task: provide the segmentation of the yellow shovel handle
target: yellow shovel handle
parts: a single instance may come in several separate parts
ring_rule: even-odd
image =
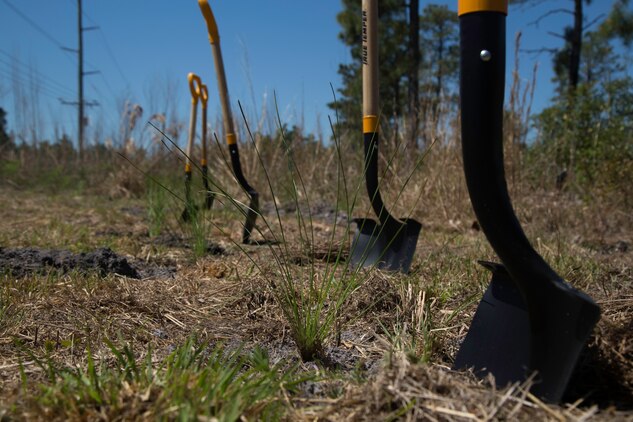
[[[191,71],[187,76],[192,99],[192,103],[196,104],[201,96],[201,85],[202,85],[200,77]]]
[[[211,8],[208,3],[208,0],[198,0],[199,6],[207,25],[208,32],[210,43],[214,44],[219,41],[219,33],[216,21],[213,13]]]
[[[461,16],[465,14],[477,12],[498,12],[507,15],[508,11],[508,0],[458,0],[458,15]]]
[[[201,83],[200,88],[200,93],[199,97],[201,101],[202,105],[203,110],[207,107],[208,97],[208,89],[207,85]]]

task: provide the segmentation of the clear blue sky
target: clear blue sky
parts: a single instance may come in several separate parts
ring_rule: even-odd
[[[338,64],[350,60],[348,49],[338,40],[339,27],[335,17],[341,9],[341,0],[270,0],[262,1],[210,0],[219,26],[230,94],[233,105],[240,99],[252,119],[259,114],[265,101],[272,105],[273,90],[277,94],[282,120],[290,125],[303,123],[308,131],[315,131],[320,123],[324,136],[329,136],[327,116],[330,112],[326,104],[332,100],[330,85],[339,86]],[[152,1],[108,0],[84,0],[84,26],[98,25],[100,29],[84,33],[86,71],[99,70],[100,74],[85,77],[85,98],[99,102],[101,107],[86,109],[92,125],[87,130],[89,137],[100,120],[106,137],[118,129],[120,104],[126,99],[144,106],[144,122],[151,114],[164,111],[161,105],[152,106],[148,93],[165,94],[165,81],[171,81],[178,89],[171,97],[184,123],[188,120],[189,100],[186,77],[189,71],[197,72],[210,88],[210,122],[214,122],[219,110],[212,56],[205,25],[196,0],[158,0]],[[77,47],[77,0],[0,0],[0,106],[8,111],[9,130],[17,128],[15,103],[13,96],[12,66],[22,70],[22,82],[37,80],[40,86],[40,110],[45,138],[53,139],[53,127],[76,138],[76,112],[74,107],[61,105],[58,97],[76,102],[77,82],[76,60],[73,54],[61,50],[60,46]],[[513,43],[515,32],[523,31],[523,48],[558,47],[562,42],[547,31],[559,32],[572,18],[563,13],[547,18],[538,27],[529,24],[549,9],[572,6],[571,0],[549,0],[534,8],[511,8],[508,24],[508,73],[514,61]],[[545,54],[538,57],[522,53],[521,77],[529,78],[534,61],[540,61],[535,107],[539,111],[551,96],[551,58]],[[590,18],[609,11],[613,0],[597,0],[586,10]],[[457,0],[435,0],[454,10]],[[21,17],[10,5],[23,12]]]

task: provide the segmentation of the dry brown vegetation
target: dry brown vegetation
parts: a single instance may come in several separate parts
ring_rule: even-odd
[[[529,383],[497,390],[492,382],[449,370],[489,277],[476,260],[496,260],[473,216],[464,182],[458,145],[439,136],[421,161],[422,151],[401,151],[393,138],[384,143],[382,168],[388,168],[383,192],[396,217],[412,216],[424,224],[410,275],[368,271],[358,289],[350,296],[318,362],[302,362],[276,293],[276,254],[283,254],[294,270],[322,274],[331,262],[331,231],[338,227],[334,240],[347,254],[346,214],[334,222],[335,208],[345,211],[345,198],[337,193],[337,169],[344,168],[348,190],[359,194],[354,216],[371,215],[360,178],[361,152],[346,140],[338,158],[335,148],[296,139],[295,155],[306,189],[299,192],[300,212],[312,211],[313,244],[301,244],[286,157],[278,139],[255,135],[260,155],[247,143],[242,146],[246,174],[263,195],[259,239],[276,237],[283,226],[288,250],[278,245],[239,246],[242,217],[227,200],[219,199],[202,226],[211,251],[196,257],[192,245],[195,234],[177,220],[183,205],[168,194],[163,199],[166,216],[159,233],[149,233],[147,178],[124,160],[105,151],[79,174],[60,171],[40,156],[41,166],[7,174],[0,190],[0,252],[26,247],[86,252],[107,246],[140,270],[141,279],[92,271],[54,270],[33,264],[31,270],[15,278],[15,268],[2,268],[0,279],[0,419],[147,419],[184,417],[182,405],[165,385],[133,378],[118,384],[116,397],[96,399],[72,391],[68,378],[51,376],[62,368],[99,368],[98,375],[122,366],[108,342],[120,351],[127,345],[140,365],[148,357],[157,372],[170,354],[190,341],[250,351],[259,346],[267,352],[270,362],[297,366],[298,373],[311,377],[295,390],[281,388],[240,413],[245,420],[269,417],[266,405],[278,401],[282,409],[273,417],[291,420],[629,420],[633,417],[633,214],[618,192],[571,185],[557,190],[554,171],[544,164],[548,157],[533,157],[509,144],[506,152],[508,180],[516,211],[535,247],[568,282],[590,294],[602,307],[602,315],[563,404],[546,405],[528,392]],[[174,153],[148,155],[140,151],[127,155],[131,161],[180,195],[179,163]],[[213,146],[211,170],[216,183],[241,202],[246,198],[235,186],[220,148]],[[279,224],[260,158],[268,172],[281,216]],[[189,416],[211,416],[215,410],[207,409]],[[410,181],[396,202],[400,187],[410,174]],[[193,384],[199,372],[191,371]]]

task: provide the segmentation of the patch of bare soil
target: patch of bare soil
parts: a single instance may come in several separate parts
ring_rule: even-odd
[[[124,257],[117,254],[109,248],[101,248],[85,253],[76,253],[66,250],[55,250],[32,248],[19,248],[13,249],[0,247],[0,272],[11,274],[14,277],[18,278],[33,274],[44,274],[54,271],[65,273],[76,271],[83,273],[97,273],[103,277],[109,274],[114,274],[135,279],[162,276],[168,276],[174,271],[138,261],[132,264]]]

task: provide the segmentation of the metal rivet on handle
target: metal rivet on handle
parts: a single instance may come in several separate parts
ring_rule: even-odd
[[[487,50],[482,50],[480,53],[480,57],[482,61],[487,62],[491,60],[492,56],[491,52]]]

